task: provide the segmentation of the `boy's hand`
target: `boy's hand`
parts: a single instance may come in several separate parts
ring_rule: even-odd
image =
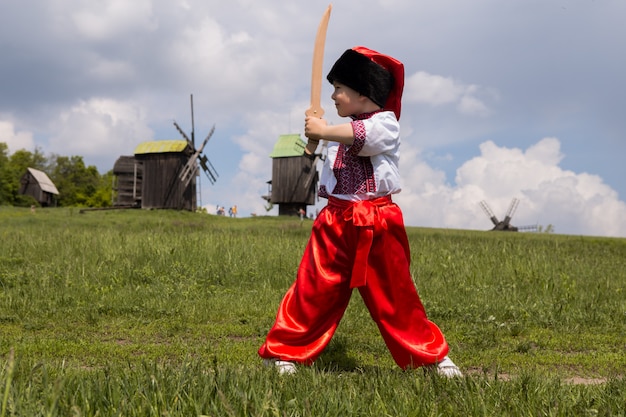
[[[312,141],[318,141],[323,139],[323,131],[327,124],[327,120],[318,118],[317,117],[307,116],[305,119],[305,129],[304,133],[307,138]]]

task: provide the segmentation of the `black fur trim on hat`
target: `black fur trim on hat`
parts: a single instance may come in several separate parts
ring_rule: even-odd
[[[327,76],[327,80],[331,83],[337,81],[351,88],[361,94],[369,98],[380,107],[384,107],[387,99],[392,89],[394,80],[392,74],[380,65],[374,62],[367,57],[349,48],[343,54],[335,63]]]

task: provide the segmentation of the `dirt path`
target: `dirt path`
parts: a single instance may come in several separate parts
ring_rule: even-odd
[[[592,377],[573,376],[562,379],[566,384],[580,385],[592,385],[603,384],[607,382],[609,378],[599,377]],[[469,375],[478,375],[487,376],[490,378],[496,378],[496,374],[490,371],[486,373],[481,369],[472,368],[464,370],[464,372]],[[508,373],[497,373],[497,377],[499,380],[508,381],[512,379],[513,375]]]

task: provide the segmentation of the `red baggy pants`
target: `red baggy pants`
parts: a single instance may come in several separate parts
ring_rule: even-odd
[[[410,251],[401,210],[389,197],[355,203],[339,200],[331,197],[328,204],[320,213],[315,222],[298,270],[297,277],[280,304],[275,322],[258,352],[261,357],[311,364],[329,343],[347,307],[354,287],[358,289],[367,307],[396,363],[403,369],[436,363],[444,358],[448,351],[448,346],[440,329],[428,319],[410,274]]]

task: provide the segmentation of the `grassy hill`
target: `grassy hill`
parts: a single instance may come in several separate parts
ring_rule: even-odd
[[[293,280],[312,222],[289,217],[227,218],[197,213],[166,211],[118,210],[79,213],[78,209],[0,209],[0,417],[16,415],[213,415],[389,416],[456,415],[620,415],[626,393],[626,239],[536,234],[409,228],[413,277],[430,318],[442,328],[451,348],[450,355],[467,375],[460,381],[443,380],[420,369],[404,372],[396,367],[357,292],[329,348],[312,368],[302,368],[296,375],[285,378],[263,367],[256,353],[274,319],[278,303]]]

